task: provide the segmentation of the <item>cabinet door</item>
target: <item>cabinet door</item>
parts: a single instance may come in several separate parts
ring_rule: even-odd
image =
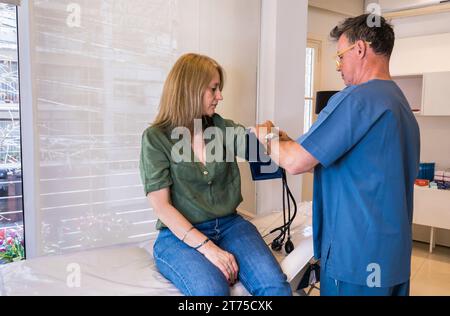
[[[424,74],[423,105],[423,114],[427,116],[450,116],[450,72],[443,72],[439,73],[428,73]]]
[[[450,191],[425,188],[415,186],[414,191],[414,208],[413,223],[416,224],[438,228],[445,229],[450,229],[450,206],[448,203],[450,196]]]

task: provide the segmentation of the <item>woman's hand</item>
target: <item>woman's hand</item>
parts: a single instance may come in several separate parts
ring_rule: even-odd
[[[237,281],[238,277],[239,268],[235,258],[232,254],[223,250],[216,245],[210,240],[205,246],[201,247],[198,251],[202,253],[205,257],[221,271],[229,282],[230,286],[234,285]]]
[[[177,210],[172,205],[170,199],[170,190],[168,188],[153,192],[148,195],[151,203],[159,219],[181,240],[183,239],[186,244],[192,247],[196,246],[200,242],[206,239],[206,235],[195,229],[191,230],[192,224]],[[237,281],[239,269],[236,260],[233,255],[221,249],[211,241],[209,241],[197,250],[202,254],[224,274],[225,278],[229,281],[230,285],[234,285]]]

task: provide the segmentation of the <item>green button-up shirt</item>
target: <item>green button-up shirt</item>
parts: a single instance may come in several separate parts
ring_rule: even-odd
[[[234,214],[238,206],[242,202],[240,173],[237,162],[236,156],[245,157],[245,128],[229,120],[224,120],[220,115],[214,115],[213,120],[217,133],[211,140],[205,139],[207,155],[207,161],[206,165],[196,161],[188,137],[172,139],[171,134],[154,127],[150,127],[143,133],[140,162],[140,172],[146,194],[166,188],[170,188],[172,205],[193,224],[197,224],[218,218]],[[166,226],[158,220],[157,230]],[[180,154],[185,159],[180,160],[180,155],[173,155],[173,151]],[[179,148],[186,148],[185,152]]]

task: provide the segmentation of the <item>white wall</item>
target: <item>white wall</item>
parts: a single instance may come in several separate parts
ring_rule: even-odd
[[[344,1],[340,0],[310,0],[309,5],[319,8],[339,13],[344,15],[351,16],[356,16],[362,13],[364,5],[364,0],[348,0]]]
[[[450,47],[450,33],[440,34],[402,38],[401,38],[396,41],[391,61],[391,71],[393,75],[398,75],[419,74],[427,72],[433,72],[450,71]],[[450,18],[448,22],[450,23]]]
[[[398,38],[412,37],[446,33],[450,33],[450,12],[445,12],[441,13],[419,16],[404,18],[395,19],[393,22],[395,29],[397,39]]]
[[[254,126],[256,122],[257,92],[257,80],[261,14],[261,0],[248,0],[244,1],[238,0],[184,0],[179,2],[180,6],[181,23],[184,27],[179,48],[180,54],[188,52],[196,52],[208,55],[215,59],[226,69],[226,84],[223,92],[224,100],[220,103],[218,111],[223,117],[231,119],[246,126]],[[247,163],[240,163],[240,167],[242,179],[242,193],[245,201],[240,205],[239,210],[245,212],[256,214],[256,185],[252,182],[250,171]]]
[[[316,8],[310,6],[308,12],[308,38],[319,40],[322,42],[321,62],[320,85],[319,90],[342,90],[345,86],[340,75],[336,70],[336,66],[334,57],[336,53],[336,43],[330,40],[329,34],[332,29],[342,21],[347,18],[347,16],[337,13]]]
[[[427,72],[435,72],[450,71],[450,33],[440,33],[440,31],[449,32],[450,20],[450,14],[440,14],[434,15],[403,19],[399,19],[392,21],[395,27],[397,38],[391,62],[391,71],[393,75],[398,75],[421,74]],[[421,162],[436,162],[438,169],[450,168],[450,117],[417,117],[421,132]],[[430,229],[423,226],[414,225],[414,239],[428,242]],[[436,241],[439,244],[450,246],[450,231],[446,230],[438,230]]]
[[[402,38],[397,39],[391,62],[391,71],[393,75],[397,75],[420,74],[428,72],[437,72],[450,71],[450,33]],[[436,161],[443,167],[450,168],[450,136],[450,117],[419,117],[418,121],[421,128],[422,138],[422,160],[432,161]],[[428,32],[425,28],[423,32]]]
[[[424,162],[436,162],[436,168],[439,170],[443,170],[450,169],[450,117],[417,117],[421,130],[421,138],[422,142],[421,155],[421,160]]]
[[[307,0],[262,0],[262,21],[258,106],[258,118],[260,122],[267,120],[273,120],[277,126],[286,131],[293,137],[301,135],[303,128],[303,114],[305,74],[307,19]],[[282,206],[282,200],[281,181],[257,182],[257,206],[259,215],[281,210]],[[295,176],[288,179],[292,191],[297,201],[301,201],[301,176]]]

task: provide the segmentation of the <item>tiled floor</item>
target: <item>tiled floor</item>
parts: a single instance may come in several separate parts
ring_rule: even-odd
[[[444,247],[436,247],[431,255],[429,252],[429,244],[415,242],[413,250],[412,263],[411,290],[411,295],[416,296],[450,296],[450,248]]]
[[[429,253],[429,245],[424,243],[414,242],[412,260],[411,289],[411,296],[450,296],[450,248],[437,246],[432,254]],[[314,289],[311,294],[311,296],[318,296],[320,295],[319,291]]]
[[[437,246],[432,254],[429,253],[429,244],[417,242],[414,242],[413,246],[411,280],[411,287],[410,294],[413,296],[450,296],[450,248]],[[320,291],[316,289],[312,289],[310,296],[320,296]]]

